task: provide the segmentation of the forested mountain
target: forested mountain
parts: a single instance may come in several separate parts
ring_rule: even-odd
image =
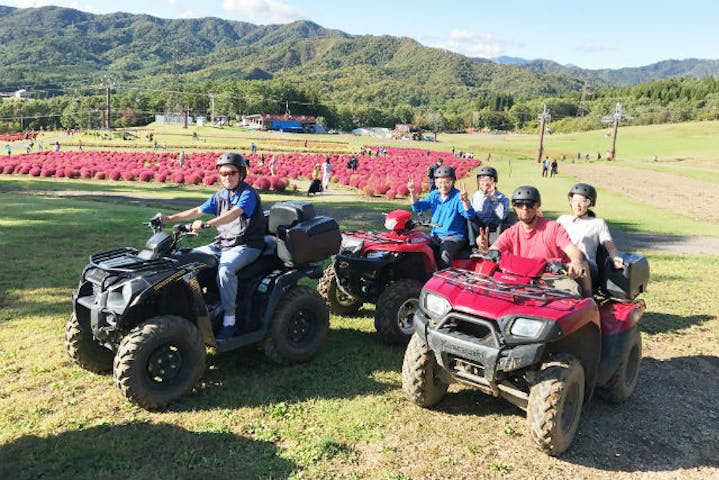
[[[573,66],[561,65],[555,62],[547,60],[536,60],[521,62],[513,62],[520,67],[539,74],[552,74],[567,75],[572,77],[584,79],[596,86],[630,86],[673,77],[679,77],[702,78],[719,76],[719,60],[701,59],[686,59],[682,60],[667,60],[646,66],[616,69],[583,69]]]
[[[37,117],[31,125],[60,121],[64,127],[79,123],[82,116],[92,125],[92,114],[103,107],[103,87],[114,84],[113,110],[121,125],[140,124],[155,113],[187,111],[208,113],[211,98],[217,113],[232,116],[243,113],[283,113],[291,104],[293,112],[322,116],[328,126],[348,128],[358,124],[385,125],[411,121],[438,128],[457,129],[465,127],[515,129],[531,125],[544,102],[550,104],[556,119],[594,115],[576,127],[585,128],[595,124],[617,98],[605,89],[614,86],[631,86],[652,80],[675,76],[710,77],[717,74],[719,61],[690,60],[661,62],[652,66],[618,70],[584,70],[549,62],[512,60],[511,65],[467,57],[444,50],[426,47],[411,39],[388,36],[353,36],[306,21],[264,26],[215,18],[169,19],[123,13],[97,15],[55,6],[22,9],[0,5],[0,94],[26,88],[35,98],[48,103],[32,113],[30,105],[0,105],[1,129],[15,129],[17,117]],[[676,99],[661,97],[649,102],[667,104]],[[695,84],[686,84],[674,91],[686,93]],[[716,92],[716,86],[700,86],[700,91]],[[696,108],[708,108],[706,100],[696,100]]]

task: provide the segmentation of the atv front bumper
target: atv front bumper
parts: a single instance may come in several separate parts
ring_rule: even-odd
[[[415,312],[414,320],[416,332],[434,352],[437,362],[453,379],[479,387],[488,387],[496,391],[496,384],[510,377],[519,370],[539,364],[545,352],[546,343],[529,343],[517,345],[507,345],[495,322],[456,312],[450,312],[438,321],[433,320],[420,309]]]
[[[397,261],[396,253],[388,252],[373,252],[373,256],[360,256],[356,254],[346,254],[338,253],[335,257],[334,264],[335,274],[339,285],[345,293],[372,303],[376,302],[384,287],[384,281],[381,276],[386,266]]]

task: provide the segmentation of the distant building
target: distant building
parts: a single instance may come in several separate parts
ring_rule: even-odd
[[[155,115],[155,122],[160,124],[169,125],[185,125],[185,114],[180,114],[176,113],[174,114],[170,113],[163,115]],[[192,118],[189,118],[189,122],[192,122]]]
[[[242,117],[242,125],[246,128],[260,130],[271,130],[295,133],[323,133],[324,129],[321,125],[317,125],[315,116],[296,115],[296,116],[287,114],[283,115],[259,114],[252,115],[246,115]]]
[[[394,129],[392,132],[392,136],[397,139],[405,138],[415,140],[422,140],[422,129],[416,125],[412,124],[396,124]]]

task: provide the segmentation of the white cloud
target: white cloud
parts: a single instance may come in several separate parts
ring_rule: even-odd
[[[471,57],[494,58],[502,55],[506,49],[512,42],[499,39],[489,33],[476,33],[457,29],[453,29],[446,38],[439,39],[435,38],[432,42],[432,46],[445,49]]]
[[[600,45],[588,43],[577,46],[577,50],[584,53],[597,53],[612,52],[617,51],[615,47],[604,45]]]
[[[306,17],[302,11],[278,0],[223,0],[223,10],[239,19],[253,23],[286,23]]]

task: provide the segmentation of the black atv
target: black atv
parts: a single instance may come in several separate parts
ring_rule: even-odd
[[[259,345],[269,359],[280,364],[306,361],[313,357],[326,338],[329,328],[329,312],[323,300],[313,288],[297,284],[304,277],[319,278],[323,271],[317,263],[338,250],[341,239],[339,227],[332,217],[315,216],[313,205],[307,202],[281,202],[265,212],[266,230],[264,251],[255,262],[240,270],[236,319],[239,330],[235,337],[218,343],[215,336],[222,326],[223,313],[216,280],[218,263],[214,256],[178,248],[182,238],[193,234],[187,225],[176,225],[170,234],[163,231],[160,219],[155,216],[148,225],[154,232],[142,251],[127,247],[91,255],[89,263],[83,270],[77,291],[73,293],[73,313],[65,327],[65,346],[72,360],[85,369],[99,373],[113,371],[116,384],[128,400],[137,405],[149,409],[163,407],[195,387],[205,371],[207,345],[224,352],[251,345]]]

